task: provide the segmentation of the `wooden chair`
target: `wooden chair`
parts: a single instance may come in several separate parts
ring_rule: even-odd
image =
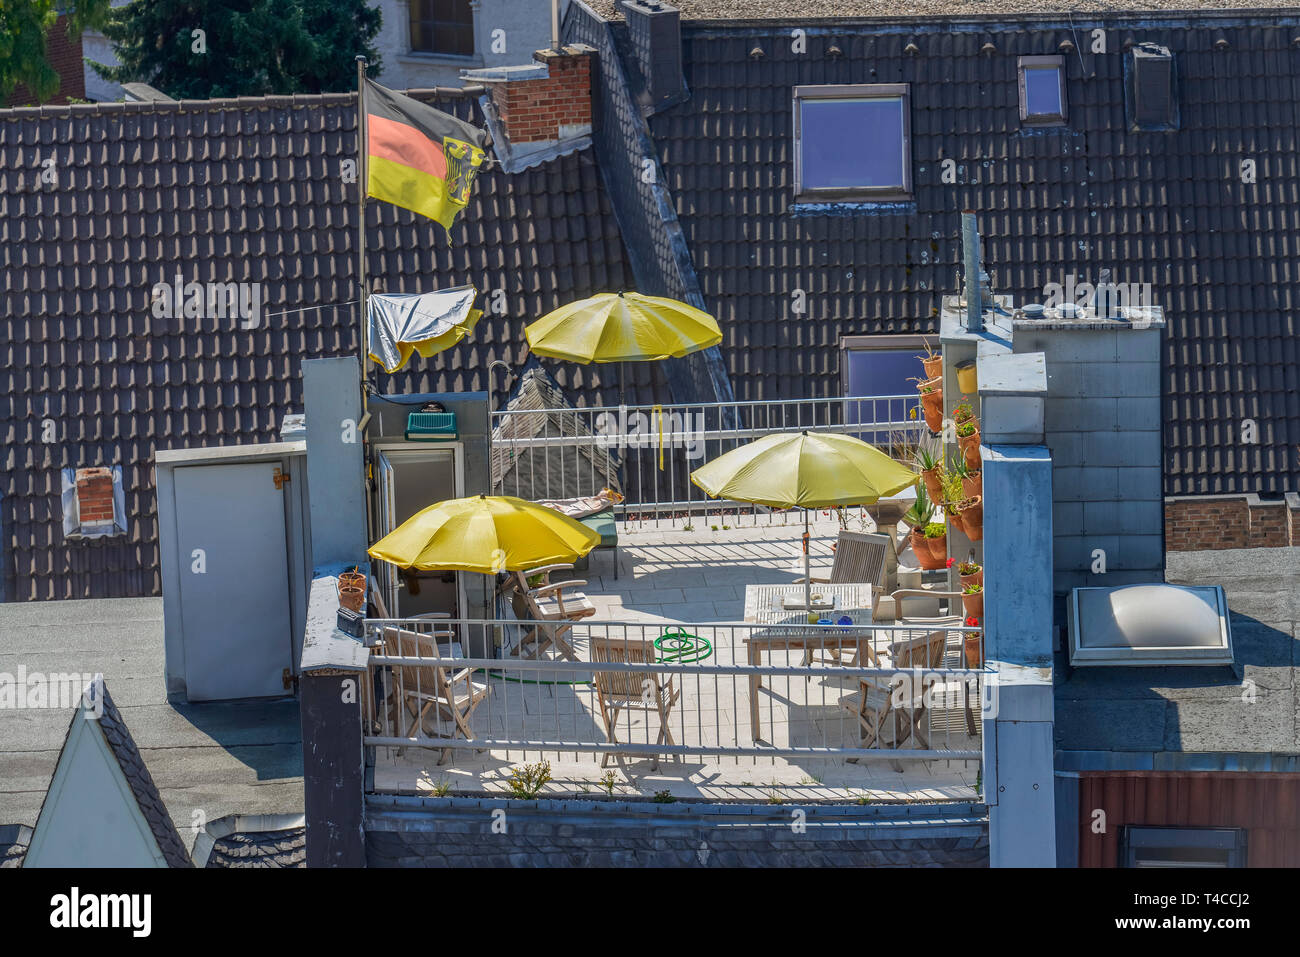
[[[891,589],[891,572],[896,582],[897,568],[897,554],[892,536],[885,534],[858,532],[840,529],[838,536],[831,570],[828,578],[811,577],[811,583],[871,583],[874,589]],[[801,577],[795,583],[804,583]]]
[[[671,676],[664,682],[654,670],[641,671],[595,672],[593,678],[603,721],[609,742],[617,743],[617,720],[621,711],[634,709],[657,713],[660,727],[656,744],[674,744],[669,722],[672,709],[680,696],[680,689],[676,689]],[[652,664],[657,660],[652,641],[643,639],[600,638],[591,639],[591,658],[593,663]],[[606,767],[613,756],[626,775],[627,770],[623,755],[615,750],[604,755],[601,766]],[[659,768],[657,755],[652,764],[652,770]]]
[[[395,706],[394,724],[399,730],[399,737],[412,737],[417,728],[434,737],[463,737],[468,740],[474,738],[469,723],[474,711],[490,692],[490,686],[473,680],[473,668],[455,669],[457,658],[446,656],[437,643],[439,638],[450,640],[453,634],[448,630],[419,633],[394,627],[383,628],[384,651],[387,655],[428,659],[429,665],[397,665],[393,667],[392,700]],[[441,749],[439,764],[445,763],[452,749]],[[403,718],[407,713],[411,719],[409,726]],[[433,731],[426,725],[433,718]]]
[[[913,735],[923,748],[928,749],[930,743],[919,727],[927,711],[923,688],[907,688],[913,676],[896,675],[860,679],[858,692],[842,697],[838,705],[857,716],[860,739],[859,747],[868,748],[885,743],[882,738],[886,720],[892,716],[894,732],[889,748],[898,749]],[[910,635],[890,645],[882,657],[868,649],[869,666],[928,669],[939,668],[943,663],[949,634],[946,628]],[[902,694],[908,699],[905,709],[896,706]]]
[[[561,656],[572,661],[579,661],[577,653],[567,639],[575,622],[595,615],[596,608],[585,594],[575,590],[587,585],[586,580],[566,580],[552,583],[550,579],[551,572],[572,569],[572,564],[554,564],[528,570],[511,572],[503,588],[514,592],[523,607],[515,609],[521,619],[531,619],[533,626],[522,638],[515,653],[522,658],[531,648],[531,656],[537,658],[549,647],[554,646]],[[543,578],[537,587],[530,586],[529,579],[539,575]]]

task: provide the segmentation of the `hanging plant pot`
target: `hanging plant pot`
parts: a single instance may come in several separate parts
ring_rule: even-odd
[[[956,374],[958,386],[962,393],[970,395],[976,394],[978,390],[976,360],[967,360],[956,364],[954,370]]]
[[[949,504],[944,507],[947,515],[947,521],[949,526],[964,534],[968,534],[965,527],[964,522],[957,506]]]
[[[936,354],[932,356],[920,357],[925,371],[926,379],[932,379],[941,376],[942,372],[943,362],[941,354]]]
[[[981,587],[981,591],[971,594],[962,594],[962,600],[966,616],[982,619],[984,614],[984,594]]]
[[[963,641],[967,668],[975,668],[982,667],[982,633],[976,632],[963,634]]]
[[[928,428],[933,432],[938,432],[942,431],[943,415],[943,394],[941,377],[935,377],[919,383],[917,387],[919,392],[923,411]]]
[[[983,567],[976,565],[974,572],[964,573],[961,572],[961,565],[958,568],[960,583],[962,589],[969,585],[983,585],[984,581],[984,574]]]
[[[925,570],[931,570],[945,567],[947,558],[946,535],[936,538],[927,538],[921,528],[915,528],[911,535],[911,543],[913,552],[920,567]]]
[[[980,433],[977,426],[974,431],[968,435],[958,435],[958,442],[962,452],[968,469],[977,470],[981,468],[981,463],[979,450],[980,444]]]
[[[982,497],[982,473],[979,469],[974,471],[968,471],[966,475],[962,478],[963,493],[967,498]]]
[[[942,501],[942,484],[940,474],[940,466],[936,465],[934,468],[923,470],[921,474],[925,484],[926,490],[932,503],[937,503]]]
[[[977,496],[960,502],[957,507],[961,519],[963,531],[973,541],[982,540],[982,497]]]

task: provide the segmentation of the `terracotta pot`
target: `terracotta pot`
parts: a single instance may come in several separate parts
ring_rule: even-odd
[[[963,594],[962,599],[966,617],[973,617],[982,619],[984,614],[984,593],[981,591],[974,594]]]
[[[348,587],[358,587],[364,589],[366,584],[366,576],[357,572],[351,571],[341,573],[338,577],[338,584],[339,588]]]
[[[941,378],[935,378],[918,384],[918,389],[920,396],[922,408],[928,428],[933,432],[942,432],[943,416],[943,395]],[[925,392],[919,391],[927,386],[935,386],[931,392]]]
[[[937,464],[934,468],[922,471],[921,473],[928,494],[931,502],[936,504],[942,501],[942,489],[940,475],[940,468]]]
[[[339,587],[339,601],[342,606],[354,612],[361,612],[365,596],[365,590],[354,585]]]
[[[912,549],[921,568],[927,570],[937,569],[945,567],[947,558],[946,536],[934,539],[927,539],[920,529],[914,529],[911,538]]]
[[[982,540],[982,497],[977,497],[964,500],[958,504],[958,510],[961,517],[963,530],[972,541]]]
[[[979,469],[981,465],[979,449],[980,443],[980,433],[977,427],[972,434],[965,436],[958,436],[958,442],[963,454],[968,469]]]
[[[975,668],[982,666],[982,633],[964,633],[963,640],[965,653],[966,667]]]
[[[927,357],[921,358],[927,379],[933,379],[942,375],[943,364],[942,355],[936,355],[931,358]]]
[[[968,585],[976,584],[983,585],[984,581],[984,575],[982,566],[978,571],[972,574],[968,575],[959,574],[960,584],[963,589]]]
[[[962,480],[963,492],[967,498],[982,497],[982,472],[978,470],[967,474]]]
[[[950,510],[945,506],[945,510],[947,513],[947,522],[948,526],[962,532],[962,534],[967,534],[962,517],[958,511]]]

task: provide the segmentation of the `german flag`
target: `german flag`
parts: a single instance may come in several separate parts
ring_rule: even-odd
[[[364,98],[367,129],[367,195],[413,211],[440,223],[448,232],[457,215],[467,204],[476,174],[485,159],[486,133],[462,120],[367,80]]]

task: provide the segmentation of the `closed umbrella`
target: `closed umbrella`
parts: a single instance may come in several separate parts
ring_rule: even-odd
[[[691,481],[711,496],[780,508],[802,507],[805,511],[803,537],[806,605],[811,608],[808,509],[870,504],[915,484],[919,475],[869,444],[849,435],[805,432],[771,434],[729,452],[693,471]]]

